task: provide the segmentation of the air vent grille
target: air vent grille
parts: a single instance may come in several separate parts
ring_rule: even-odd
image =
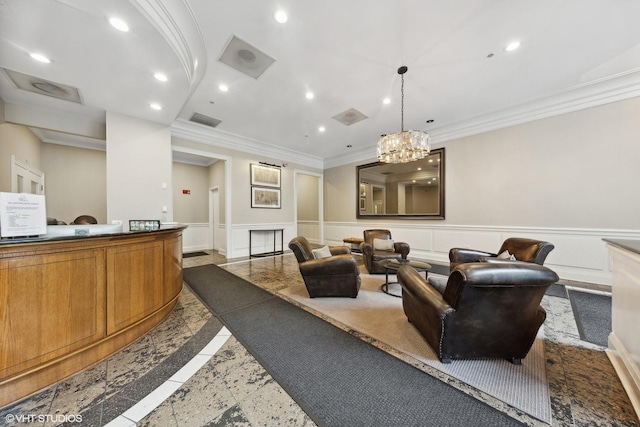
[[[190,121],[211,127],[215,128],[216,127],[221,123],[221,120],[210,117],[196,112],[197,113],[194,113],[190,119]]]

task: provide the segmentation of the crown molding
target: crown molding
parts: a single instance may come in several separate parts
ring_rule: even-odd
[[[610,76],[554,93],[548,96],[541,97],[507,107],[436,128],[430,132],[433,143],[442,143],[447,141],[490,131],[581,110],[640,96],[640,67],[620,74]]]
[[[171,135],[193,141],[198,142],[212,146],[254,154],[259,154],[271,158],[277,159],[319,169],[324,169],[324,163],[322,159],[318,157],[280,147],[232,133],[212,128],[182,119],[178,119],[171,125]]]

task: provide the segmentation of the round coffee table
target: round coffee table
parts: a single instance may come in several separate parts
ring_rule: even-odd
[[[389,290],[389,285],[399,285],[399,282],[389,282],[389,272],[397,272],[400,267],[404,265],[408,265],[414,268],[419,272],[425,272],[425,278],[428,274],[428,272],[432,267],[431,265],[425,262],[406,259],[404,260],[392,259],[380,261],[380,263],[385,269],[385,282],[381,286],[381,290],[387,294],[396,297],[402,297],[402,291],[401,287],[395,287],[395,291]]]

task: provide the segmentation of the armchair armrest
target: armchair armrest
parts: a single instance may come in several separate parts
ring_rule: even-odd
[[[349,247],[345,246],[330,246],[329,249],[332,255],[334,255],[351,254],[351,250]]]
[[[440,320],[444,318],[449,314],[455,311],[443,298],[443,295],[430,285],[425,278],[418,273],[413,267],[406,265],[398,269],[397,277],[404,291],[408,293],[410,297],[414,299],[423,308],[425,313],[430,313],[429,317],[437,319],[437,323],[434,325],[440,326]]]
[[[497,254],[481,251],[471,249],[461,248],[452,248],[449,252],[449,258],[451,263],[454,264],[477,262],[482,258],[495,257],[497,256]]]
[[[396,253],[400,253],[403,259],[406,259],[410,251],[410,247],[408,243],[402,242],[395,242],[394,245],[394,250]]]
[[[357,262],[351,255],[343,254],[324,258],[310,260],[303,263],[299,264],[300,272],[304,276],[324,275],[322,276],[337,274],[351,274],[349,273],[359,274]]]

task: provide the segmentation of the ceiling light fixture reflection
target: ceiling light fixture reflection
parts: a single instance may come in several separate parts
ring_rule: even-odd
[[[165,74],[158,72],[154,74],[154,79],[155,77],[158,81],[167,82],[168,80],[167,76]]]
[[[129,27],[126,22],[121,19],[116,17],[113,17],[109,19],[109,23],[115,28],[120,31],[124,32],[128,32],[129,31]]]
[[[285,11],[279,10],[281,11],[277,11],[274,15],[275,20],[279,23],[285,23],[288,21],[288,17]]]
[[[162,110],[162,106],[160,104],[156,103],[151,103],[149,107],[157,111]]]
[[[31,52],[30,57],[35,60],[43,63],[47,63],[47,64],[51,62],[51,60],[47,57],[41,54],[37,53],[32,53]]]
[[[324,126],[321,126],[318,128],[319,132],[325,132],[325,130],[326,130]]]
[[[220,84],[218,88],[219,88],[219,90],[223,92],[227,92],[229,89],[229,87],[228,86],[224,84]]]
[[[388,105],[386,104],[390,104],[391,100],[391,99],[387,97],[388,98],[384,98],[383,100],[383,104]]]
[[[307,92],[305,96],[308,99],[312,99],[314,98],[314,94],[311,92]]]
[[[508,52],[514,51],[520,47],[520,42],[518,41],[513,41],[506,46],[505,50]]]

